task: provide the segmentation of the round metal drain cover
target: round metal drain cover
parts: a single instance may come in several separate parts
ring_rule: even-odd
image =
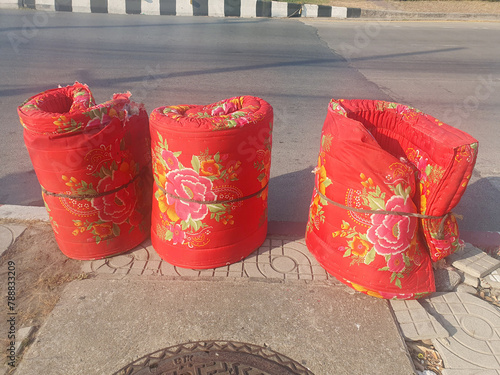
[[[163,375],[315,375],[302,365],[283,355],[266,348],[244,343],[221,341],[204,341],[202,342],[193,342],[171,347],[152,353],[133,362],[113,375],[144,375],[148,374]]]

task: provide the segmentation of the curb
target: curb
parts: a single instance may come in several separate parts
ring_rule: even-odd
[[[48,222],[50,221],[48,213],[45,207],[30,206],[10,205],[0,205],[0,220],[30,221],[41,221]]]
[[[277,1],[247,0],[0,0],[0,9],[20,9],[24,8],[48,11],[54,11],[88,13],[128,14],[186,16],[236,17],[245,18],[267,17],[278,18],[303,17],[315,18],[319,17],[340,19],[351,18],[359,18],[362,9],[353,8],[281,2]]]
[[[277,1],[251,0],[0,0],[0,9],[31,9],[45,11],[59,11],[64,12],[145,15],[196,16],[251,18],[322,18],[345,19],[409,20],[476,20],[481,21],[488,20],[493,21],[500,20],[500,14],[437,13],[427,12],[411,12],[391,10],[379,10],[294,3],[289,3]]]

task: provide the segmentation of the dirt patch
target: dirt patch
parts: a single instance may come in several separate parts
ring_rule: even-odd
[[[411,1],[389,0],[320,0],[310,2],[326,5],[359,8],[364,9],[387,10],[394,10],[410,12],[454,13],[491,14],[500,14],[500,1],[463,0],[442,0],[438,1],[430,0]]]
[[[64,286],[74,280],[86,278],[88,276],[81,272],[81,262],[67,258],[58,248],[51,226],[47,223],[35,223],[27,225],[27,229],[3,255],[0,259],[0,280],[3,296],[7,295],[7,284],[9,273],[9,264],[15,263],[15,304],[14,308],[16,324],[16,331],[24,327],[34,326],[38,328],[43,323],[58,301]],[[7,348],[9,340],[7,336],[9,329],[7,319],[0,319],[0,327],[2,348]],[[7,300],[3,299],[2,312],[12,312],[7,304]],[[7,362],[6,357],[6,350],[2,350],[2,365]],[[5,225],[9,222],[0,222]]]

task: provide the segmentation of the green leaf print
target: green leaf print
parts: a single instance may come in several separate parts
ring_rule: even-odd
[[[199,173],[200,166],[200,162],[197,156],[193,155],[191,162],[191,164],[194,170],[198,173]]]

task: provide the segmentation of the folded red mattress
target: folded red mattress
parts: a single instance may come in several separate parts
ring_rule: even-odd
[[[24,139],[38,179],[42,187],[42,194],[58,244],[63,253],[74,259],[96,259],[127,251],[138,245],[148,236],[150,225],[151,193],[150,140],[147,114],[144,108],[130,100],[130,94],[115,94],[110,101],[95,106],[89,87],[76,83],[70,86],[49,90],[33,96],[17,109],[24,129]]]
[[[470,178],[477,154],[477,141],[465,133],[412,108],[395,103],[365,100],[332,100],[329,105],[327,117],[322,131],[321,146],[316,174],[316,188],[313,194],[306,237],[308,247],[325,269],[344,282],[362,292],[384,298],[419,298],[435,290],[431,260],[438,260],[450,254],[461,246],[455,217],[450,212],[460,199]]]
[[[267,232],[267,189],[270,169],[273,116],[272,107],[262,99],[249,96],[230,98],[207,106],[197,105],[166,106],[155,109],[150,117],[153,165],[153,175],[155,180],[151,234],[154,248],[163,259],[177,266],[198,269],[219,267],[241,260],[262,244]]]

